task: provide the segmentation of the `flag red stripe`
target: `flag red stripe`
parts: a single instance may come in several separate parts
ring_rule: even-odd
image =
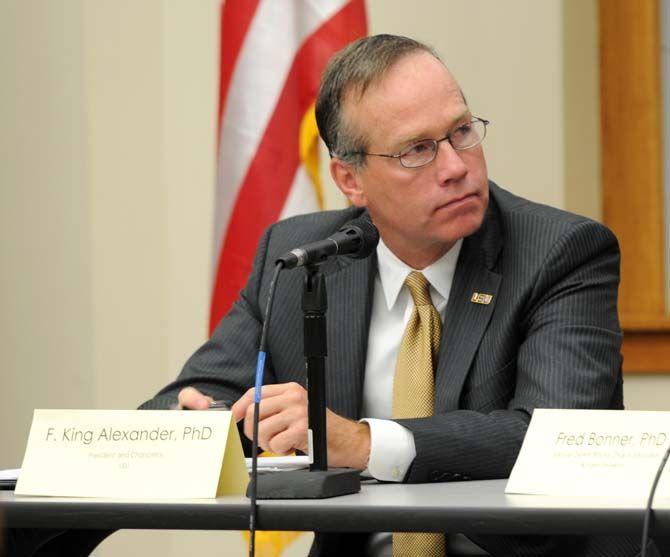
[[[245,282],[250,270],[256,246],[265,228],[279,217],[299,164],[299,126],[304,113],[316,96],[322,71],[331,55],[348,43],[366,33],[365,9],[363,0],[352,0],[328,20],[306,40],[296,55],[272,117],[240,189],[228,227],[219,258],[210,314],[210,332],[229,309]]]
[[[220,70],[218,123],[220,132],[226,99],[235,64],[259,2],[259,0],[250,0],[236,1],[230,0],[223,3],[220,13]]]

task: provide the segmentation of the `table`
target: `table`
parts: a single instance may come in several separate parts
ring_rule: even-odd
[[[491,534],[610,534],[638,536],[641,532],[646,495],[635,498],[592,498],[504,495],[505,480],[430,484],[390,484],[364,483],[361,493],[323,500],[259,500],[258,530],[293,530],[338,532],[425,531]],[[215,499],[165,500],[138,501],[134,500],[30,497],[15,496],[12,491],[0,491],[0,515],[4,515],[5,526],[21,528],[134,529],[158,529],[243,530],[248,528],[249,501],[243,496],[228,496]],[[655,535],[670,535],[670,499],[656,499],[654,507]]]

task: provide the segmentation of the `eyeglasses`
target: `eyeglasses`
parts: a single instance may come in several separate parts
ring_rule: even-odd
[[[438,143],[447,140],[454,150],[460,151],[469,149],[481,144],[485,137],[487,125],[491,122],[475,116],[470,122],[463,124],[440,139],[425,139],[412,144],[396,154],[388,154],[357,152],[348,153],[354,155],[375,156],[398,159],[401,165],[406,168],[415,168],[423,166],[433,161],[437,155]]]

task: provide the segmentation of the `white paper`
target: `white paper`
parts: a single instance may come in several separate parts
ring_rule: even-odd
[[[281,456],[277,457],[259,457],[257,460],[258,471],[270,471],[293,470],[307,468],[312,462],[309,456]],[[247,470],[251,472],[252,462],[252,458],[245,458]]]
[[[0,470],[0,481],[4,480],[7,481],[13,481],[17,480],[21,469],[7,469],[5,470]]]

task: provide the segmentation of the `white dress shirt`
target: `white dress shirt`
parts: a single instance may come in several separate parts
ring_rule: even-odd
[[[396,257],[381,239],[377,247],[378,269],[375,281],[364,382],[362,415],[370,427],[371,449],[367,472],[376,479],[387,481],[402,481],[416,455],[413,435],[408,429],[390,420],[392,416],[392,396],[396,362],[401,341],[414,306],[410,293],[404,282],[408,274],[414,270]],[[445,255],[421,271],[430,284],[430,295],[443,323],[447,304],[462,240],[459,240]]]

